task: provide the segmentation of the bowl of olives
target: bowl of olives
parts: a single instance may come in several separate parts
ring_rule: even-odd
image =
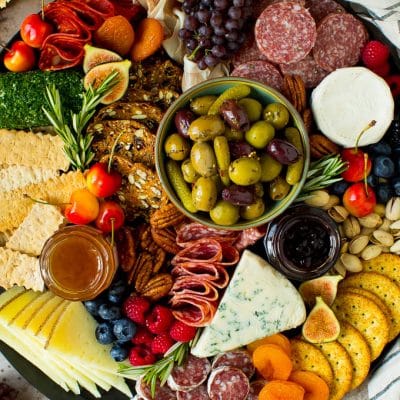
[[[182,94],[169,108],[159,126],[156,141],[156,168],[163,187],[170,199],[180,211],[193,220],[214,228],[240,230],[265,224],[285,211],[298,196],[305,181],[309,164],[309,145],[308,136],[301,117],[287,99],[274,89],[260,83],[243,78],[225,77],[203,82]]]

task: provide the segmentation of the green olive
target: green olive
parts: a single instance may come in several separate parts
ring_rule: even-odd
[[[202,176],[207,177],[217,174],[217,166],[216,159],[213,148],[209,143],[203,142],[196,142],[192,147],[190,154],[190,159],[193,167],[196,172]]]
[[[275,134],[275,129],[269,122],[265,121],[256,121],[245,134],[245,138],[248,143],[257,149],[261,149],[267,146],[268,143],[274,138]]]
[[[289,120],[289,112],[285,105],[281,103],[269,103],[265,108],[263,112],[263,118],[267,121],[271,123],[276,129],[282,129],[288,124]]]
[[[189,155],[190,147],[187,141],[182,136],[177,133],[173,133],[166,138],[164,145],[164,149],[167,156],[172,159],[176,161],[182,161]]]
[[[254,99],[250,98],[244,98],[240,100],[239,100],[238,104],[244,109],[247,115],[250,122],[254,122],[259,120],[261,116],[262,108],[262,107],[261,103]]]
[[[195,114],[200,115],[207,115],[208,111],[210,107],[215,101],[217,98],[217,96],[209,95],[205,96],[202,96],[195,99],[190,103],[190,108]]]
[[[250,220],[257,218],[263,214],[265,210],[265,204],[262,198],[257,198],[255,202],[251,204],[246,206],[242,206],[240,209],[240,215],[243,219]]]
[[[212,140],[216,137],[225,133],[225,125],[222,119],[217,115],[204,115],[206,116],[201,116],[193,121],[190,125],[188,129],[188,134],[191,140],[196,141],[205,141]]]
[[[215,206],[210,211],[210,217],[215,224],[222,225],[233,225],[238,221],[239,217],[239,207],[234,205],[227,201],[223,200],[219,200]]]
[[[193,203],[198,210],[203,211],[210,211],[214,206],[216,202],[217,198],[217,190],[215,182],[212,178],[200,177],[195,183],[192,190],[192,199]]]
[[[261,168],[261,181],[263,182],[267,182],[271,181],[277,177],[281,172],[282,168],[282,164],[281,164],[269,155],[267,154],[263,154],[265,155],[262,155],[260,160]]]
[[[261,176],[261,166],[259,161],[254,158],[246,157],[242,157],[235,160],[230,164],[229,169],[229,177],[233,183],[244,186],[251,185],[256,183],[260,180]]]
[[[243,140],[244,136],[244,132],[236,130],[232,130],[230,127],[226,127],[225,134],[224,134],[228,141],[236,141]]]
[[[189,183],[194,183],[199,177],[199,175],[195,170],[189,158],[182,162],[181,167],[182,172],[184,180]]]
[[[280,176],[278,176],[272,181],[271,181],[269,189],[269,195],[272,200],[281,200],[286,197],[289,192],[291,188],[291,186],[287,183],[285,179]]]

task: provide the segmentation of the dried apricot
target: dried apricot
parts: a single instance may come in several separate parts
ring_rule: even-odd
[[[135,40],[132,48],[131,55],[132,60],[136,62],[141,61],[145,59],[155,53],[161,46],[164,39],[164,29],[161,23],[157,19],[151,18],[144,18],[139,24],[136,31],[136,40]]]

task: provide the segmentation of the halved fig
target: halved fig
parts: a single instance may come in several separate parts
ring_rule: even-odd
[[[95,67],[99,65],[107,63],[112,62],[122,61],[122,57],[118,54],[112,51],[100,48],[87,44],[86,43],[84,47],[85,53],[83,63],[83,69],[85,74]]]
[[[343,278],[341,275],[333,275],[331,276],[323,276],[310,280],[304,282],[300,285],[298,289],[305,303],[310,307],[314,306],[316,297],[320,295],[326,304],[332,305],[336,297],[338,284]]]

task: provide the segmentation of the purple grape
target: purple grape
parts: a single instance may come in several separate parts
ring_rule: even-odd
[[[204,70],[207,69],[207,64],[206,64],[204,59],[205,58],[201,59],[197,62],[198,67],[200,70]]]
[[[233,6],[236,7],[243,7],[245,4],[245,0],[233,0]]]
[[[228,43],[227,41],[227,48],[228,50],[235,51],[239,49],[240,48],[240,44],[236,42],[229,41]]]
[[[212,13],[211,17],[210,18],[210,22],[211,26],[215,29],[216,27],[220,27],[223,23],[223,16],[218,13]]]
[[[220,45],[214,45],[211,50],[212,54],[216,57],[221,59],[222,58],[226,57],[227,53],[226,49],[224,46]]]
[[[266,149],[267,153],[277,161],[282,164],[287,165],[292,164],[299,159],[300,155],[298,151],[295,146],[285,140],[275,138],[270,141]]]
[[[245,7],[249,7],[253,5],[253,0],[245,0]]]
[[[196,15],[195,15],[200,23],[208,23],[210,19],[211,14],[209,10],[200,10],[198,11],[197,11]]]
[[[218,59],[214,56],[212,54],[208,54],[204,57],[204,61],[208,67],[212,67],[211,68],[217,65],[218,63]]]
[[[185,7],[189,7],[193,8],[197,4],[197,0],[184,0],[182,6]]]
[[[212,4],[212,0],[201,0],[200,3],[205,6],[210,7]],[[196,1],[197,3],[197,0]]]
[[[214,30],[215,35],[220,36],[224,36],[227,32],[226,28],[222,26],[220,27],[215,27]]]
[[[191,38],[192,34],[192,32],[185,29],[180,29],[178,34],[179,38],[183,40]]]
[[[213,32],[212,28],[206,25],[203,25],[199,27],[197,31],[199,35],[204,36],[202,37],[210,38],[213,33]]]
[[[214,35],[216,36],[212,36],[211,40],[213,44],[218,45],[223,45],[225,42],[225,38],[222,36],[218,36]]]
[[[198,20],[193,16],[190,16],[190,15],[186,17],[184,23],[184,28],[190,31],[194,31],[198,28],[199,24]]]
[[[240,29],[240,24],[238,20],[230,19],[226,22],[225,26],[228,31],[236,30]]]
[[[222,199],[231,203],[235,205],[242,206],[250,205],[256,201],[255,191],[254,186],[244,186],[232,185],[227,188],[224,188],[222,192]]]
[[[214,0],[214,5],[215,9],[220,10],[225,10],[229,5],[229,1],[227,0]]]
[[[199,45],[201,48],[208,49],[212,46],[212,43],[210,39],[208,38],[201,37],[200,39],[199,37]]]
[[[230,7],[228,11],[228,16],[234,20],[238,20],[241,19],[242,15],[242,11],[241,8],[235,7]]]
[[[235,30],[229,31],[231,32],[226,33],[225,38],[230,42],[236,42],[239,37],[239,32]]]
[[[190,39],[188,39],[186,43],[186,47],[187,49],[192,51],[196,49],[198,45],[198,43],[196,39],[192,38]]]

